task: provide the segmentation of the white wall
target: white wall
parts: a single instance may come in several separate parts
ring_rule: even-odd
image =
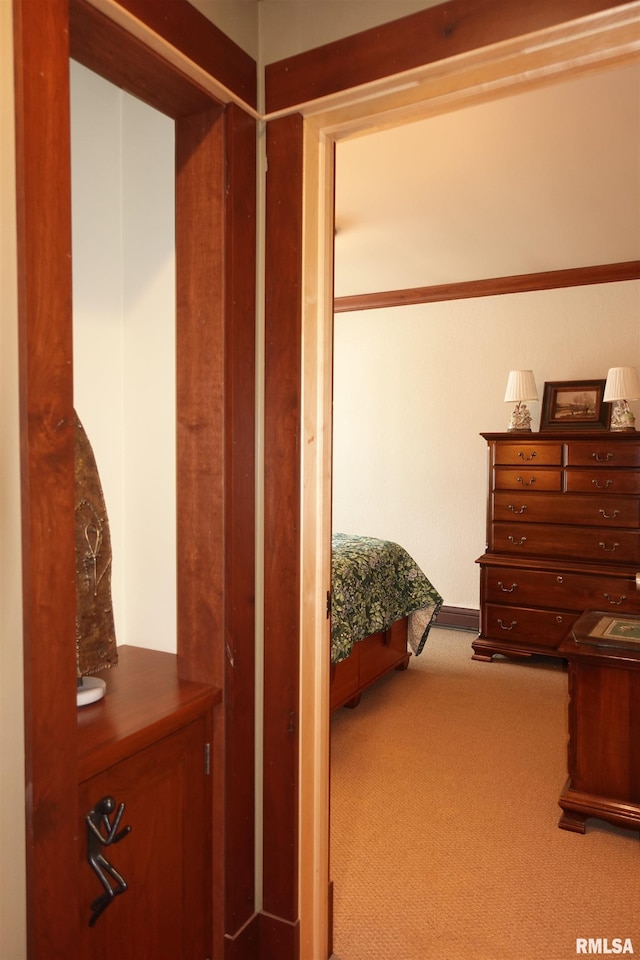
[[[441,0],[338,0],[189,0],[189,2],[261,65],[267,64],[301,52],[438,4]]]
[[[546,85],[341,142],[336,148],[336,296],[343,296],[640,259],[640,63],[635,62],[569,77]]]
[[[545,381],[605,378],[610,365],[633,364],[640,372],[640,281],[635,281],[335,315],[333,528],[338,531],[366,534],[400,542],[414,557],[444,597],[445,605],[478,608],[479,600],[477,559],[485,549],[487,470],[486,444],[479,433],[505,430],[512,405],[502,402],[509,369],[533,368],[541,401],[529,404],[537,431]],[[640,403],[631,404],[640,421]]]
[[[260,0],[259,7],[260,62],[264,64],[270,63],[402,17],[438,4],[440,0],[339,0]]]
[[[109,516],[113,557],[112,589],[117,643],[176,651],[175,524],[175,357],[174,122],[72,61],[71,68],[73,263],[74,365],[74,404],[94,449]]]
[[[258,0],[215,0],[189,0],[190,3],[255,60],[258,61],[259,49],[258,26],[258,7],[262,5]]]

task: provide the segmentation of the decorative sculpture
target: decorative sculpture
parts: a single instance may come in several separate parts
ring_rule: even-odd
[[[92,448],[81,422],[75,414],[75,526],[76,548],[76,631],[77,675],[79,679],[79,703],[81,699],[81,678],[117,664],[117,654],[111,592],[111,578],[112,558],[108,518],[98,471]],[[102,696],[105,682],[91,678],[100,692],[86,697],[82,702],[90,702]]]

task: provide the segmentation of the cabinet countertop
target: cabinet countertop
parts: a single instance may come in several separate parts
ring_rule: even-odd
[[[80,782],[109,767],[200,716],[221,700],[222,695],[219,689],[208,684],[181,680],[177,677],[177,658],[174,654],[125,645],[118,649],[119,665],[101,674],[106,683],[106,694],[102,700],[78,709],[78,778]]]

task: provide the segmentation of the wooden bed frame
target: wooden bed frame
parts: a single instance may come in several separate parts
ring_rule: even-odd
[[[404,617],[394,623],[385,631],[374,634],[355,644],[349,657],[331,666],[330,681],[330,708],[332,712],[342,706],[353,708],[359,704],[362,692],[382,676],[393,669],[405,670],[408,666],[411,655],[407,648],[408,618]]]

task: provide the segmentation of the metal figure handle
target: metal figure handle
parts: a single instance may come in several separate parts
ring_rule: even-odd
[[[85,818],[87,829],[87,859],[104,889],[103,893],[94,899],[91,905],[92,914],[89,920],[89,926],[93,926],[104,911],[113,901],[115,897],[124,893],[128,886],[124,878],[108,860],[104,855],[103,848],[119,843],[131,830],[131,826],[126,826],[119,830],[120,823],[125,805],[121,802],[111,822],[110,817],[115,809],[115,801],[113,797],[107,796],[101,799]]]

